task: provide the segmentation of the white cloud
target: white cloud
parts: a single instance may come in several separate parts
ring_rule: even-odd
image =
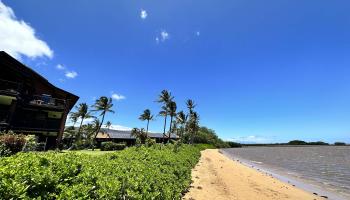
[[[132,130],[132,128],[123,126],[121,125],[114,125],[112,124],[110,128],[112,130],[117,130],[128,131]],[[101,126],[103,127],[101,128],[107,128],[105,124]]]
[[[156,36],[156,37],[155,39],[157,44],[161,42],[164,42],[170,38],[170,35],[167,31],[163,30]]]
[[[141,8],[140,16],[142,19],[146,19],[148,15],[147,11],[142,9]]]
[[[163,42],[168,39],[169,39],[169,33],[166,31],[161,31],[160,35],[161,37],[161,41],[163,41]]]
[[[48,45],[44,41],[39,39],[35,34],[35,30],[28,24],[22,20],[18,20],[15,15],[13,10],[0,1],[0,49],[5,51],[19,60],[22,54],[31,58],[41,57],[45,56],[51,58],[53,57],[53,52]]]
[[[66,71],[65,74],[66,77],[71,79],[75,78],[78,74],[77,72],[73,71]]]
[[[228,139],[231,141],[242,143],[268,143],[272,142],[272,140],[268,138],[263,137],[254,135],[249,135],[251,136],[240,136]]]
[[[194,34],[196,34],[196,36],[200,36],[200,31],[198,31]]]
[[[126,97],[120,94],[114,93],[112,91],[112,93],[111,97],[116,100],[118,101],[121,100],[126,99]]]
[[[59,70],[64,70],[65,68],[63,65],[59,64],[55,66],[57,67],[56,68]]]

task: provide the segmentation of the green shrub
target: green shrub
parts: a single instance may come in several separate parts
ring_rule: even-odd
[[[69,152],[69,153],[42,152],[20,153],[13,156],[0,159],[0,197],[3,199],[118,199],[145,199],[166,200],[181,199],[182,195],[188,188],[191,182],[191,170],[199,160],[200,154],[198,147],[186,145],[182,145],[176,154],[171,147],[163,146],[161,151],[155,147],[149,148],[142,146],[138,148],[133,147],[125,150],[99,156],[94,156]]]
[[[40,143],[37,142],[36,139],[35,135],[29,135],[25,137],[26,141],[26,142],[23,148],[24,153],[25,152],[34,151],[40,150],[39,147]]]
[[[8,148],[3,144],[0,143],[0,157],[10,156],[12,153],[9,149],[10,148]]]
[[[0,135],[0,144],[1,144],[7,148],[11,153],[12,154],[14,154],[18,152],[22,151],[23,148],[26,142],[25,135],[21,134],[16,134],[12,132],[5,134]]]
[[[101,145],[101,151],[107,151],[122,150],[126,148],[126,144],[125,143],[121,143],[107,142],[102,142]]]
[[[152,139],[148,137],[145,141],[145,145],[148,147],[154,146],[156,144],[156,140],[154,139]]]

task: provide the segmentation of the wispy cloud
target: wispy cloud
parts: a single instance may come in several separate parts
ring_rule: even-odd
[[[59,70],[64,70],[65,68],[63,65],[59,64],[55,66],[57,67],[56,68]]]
[[[60,78],[59,81],[61,82],[65,82],[66,79],[71,79],[73,79],[77,77],[78,75],[78,73],[77,72],[73,70],[69,70],[65,65],[61,64],[57,64],[56,67],[57,70],[62,71],[64,72],[65,80],[64,78]]]
[[[112,92],[111,97],[116,100],[117,100],[117,101],[126,99],[127,98],[123,95]]]
[[[73,79],[77,76],[78,76],[78,73],[74,71],[66,71],[65,74],[66,78]]]
[[[32,58],[40,57],[44,57],[53,58],[53,52],[50,48],[45,41],[39,39],[35,34],[35,30],[28,24],[22,20],[17,19],[13,10],[9,7],[0,1],[0,50],[3,50],[15,57],[20,59],[22,55]]]
[[[146,19],[148,15],[147,11],[142,9],[141,8],[140,16],[142,19]]]
[[[228,139],[231,141],[242,143],[268,143],[272,142],[272,139],[270,138],[263,137],[255,135],[252,135],[248,136],[241,136],[235,137]]]
[[[194,34],[197,36],[200,36],[201,32],[200,34],[200,31],[198,31]]]

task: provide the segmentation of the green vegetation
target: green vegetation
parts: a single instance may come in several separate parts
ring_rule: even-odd
[[[126,148],[126,144],[125,143],[121,143],[107,142],[102,142],[101,145],[101,151],[109,151],[122,150]]]
[[[199,146],[185,145],[179,146],[168,144],[170,145],[157,145],[147,148],[145,146],[129,148],[123,151],[96,156],[93,156],[82,153],[57,153],[53,152],[45,153],[19,153],[13,156],[0,159],[0,196],[4,199],[158,199],[162,200],[173,199],[181,199],[182,193],[186,191],[190,184],[191,180],[191,170],[198,161],[200,155],[200,151],[204,146]]]
[[[84,154],[96,156],[103,155],[109,153],[113,153],[117,151],[102,151],[98,149],[97,149],[93,151],[91,150],[93,149],[87,149],[83,150],[77,150],[73,151],[69,150],[64,150],[60,152],[67,153],[69,153]]]
[[[298,140],[293,140],[287,143],[290,145],[307,145],[308,143],[304,141]]]
[[[289,142],[286,144],[291,145],[328,145],[330,144],[321,141],[315,142],[307,142],[299,140],[294,140]]]
[[[347,144],[343,142],[335,142],[334,145],[337,146],[346,146]]]

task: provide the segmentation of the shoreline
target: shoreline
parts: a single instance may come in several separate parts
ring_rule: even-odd
[[[253,161],[248,160],[238,156],[234,156],[220,149],[219,152],[220,152],[224,155],[230,159],[243,165],[249,168],[251,168],[259,172],[263,173],[268,174],[285,183],[294,186],[310,193],[315,194],[315,193],[319,196],[324,196],[329,198],[327,199],[338,200],[345,200],[348,198],[330,191],[326,188],[322,187],[322,186],[317,184],[313,181],[309,181],[301,178],[298,178],[280,170],[272,169],[271,167],[267,166],[261,165],[261,163],[256,163]]]
[[[190,187],[189,192],[184,195],[183,200],[207,200],[205,199],[221,200],[227,199],[232,200],[253,200],[257,199],[264,200],[276,199],[297,200],[303,199],[318,200],[326,199],[326,198],[316,195],[279,180],[279,179],[257,170],[249,167],[239,162],[233,160],[226,156],[217,149],[208,149],[201,152],[201,159],[192,171],[192,178],[193,182]]]

